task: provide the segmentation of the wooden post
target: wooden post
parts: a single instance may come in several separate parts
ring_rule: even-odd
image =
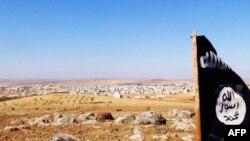
[[[199,91],[199,87],[198,70],[197,53],[197,32],[193,32],[192,35],[192,43],[193,59],[194,76],[194,85],[195,91],[194,89],[195,95],[195,114],[196,130],[196,141],[201,141],[201,127],[200,110],[200,104]]]

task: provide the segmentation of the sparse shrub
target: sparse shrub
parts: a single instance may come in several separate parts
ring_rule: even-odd
[[[36,110],[38,110],[37,106],[35,109]]]
[[[90,99],[91,102],[95,100],[94,99],[96,98],[92,97]]]
[[[124,111],[121,109],[116,109],[117,112]]]
[[[152,110],[151,109],[151,107],[149,106],[145,109],[148,111]]]

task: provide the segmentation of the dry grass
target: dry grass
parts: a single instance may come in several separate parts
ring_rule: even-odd
[[[27,97],[0,102],[0,115],[24,115],[43,114],[57,112],[61,112],[66,111],[70,112],[70,111],[74,112],[81,111],[93,111],[91,112],[100,111],[115,111],[118,109],[122,109],[122,111],[136,112],[148,110],[150,107],[150,110],[165,111],[173,107],[178,109],[183,107],[188,108],[193,108],[193,99],[192,95],[170,95],[165,98],[161,99],[135,99],[132,94],[129,98],[119,99],[107,96],[101,96],[77,94],[62,94],[58,93],[54,94],[39,96],[35,96]]]
[[[134,95],[130,95],[129,98],[121,99],[105,96],[83,95],[58,93],[48,95],[27,97],[0,102],[0,129],[2,129],[15,119],[35,117],[41,115],[57,112],[73,113],[90,111],[95,113],[101,111],[108,111],[115,115],[130,112],[137,113],[150,110],[158,111],[165,114],[168,109],[176,109],[193,108],[194,104],[193,95],[173,95],[160,99],[134,99]],[[77,124],[57,126],[31,126],[31,129],[4,133],[0,131],[0,140],[34,140],[38,141],[49,140],[55,133],[59,132],[68,133],[80,138],[83,140],[100,140],[104,141],[109,140],[123,141],[127,140],[132,131],[134,125],[128,124],[122,126],[114,125],[114,122],[107,122],[96,125],[87,125]],[[168,132],[175,135],[171,139],[171,141],[176,141],[181,139],[177,137],[187,134],[187,132],[177,131],[173,131],[169,129],[169,125],[166,125],[149,127],[140,125],[140,126],[145,134],[145,141],[158,140],[153,138],[154,135],[164,134]],[[194,131],[188,133],[194,134]]]

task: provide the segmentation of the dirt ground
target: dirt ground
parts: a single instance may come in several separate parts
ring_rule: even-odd
[[[49,140],[55,133],[59,132],[71,134],[83,140],[95,141],[98,140],[128,140],[134,126],[136,126],[128,123],[124,125],[117,125],[112,122],[106,122],[98,123],[98,125],[90,125],[76,124],[52,126],[30,126],[26,129],[9,132],[5,132],[3,129],[11,123],[15,119],[36,117],[57,112],[62,113],[76,113],[91,112],[95,113],[102,112],[110,112],[114,115],[121,115],[128,112],[136,114],[146,111],[158,111],[165,117],[166,112],[173,109],[194,109],[194,97],[192,94],[174,95],[170,95],[160,99],[135,99],[133,95],[129,95],[128,98],[119,99],[107,96],[100,96],[79,94],[75,94],[55,93],[57,94],[52,94],[40,96],[34,96],[15,99],[0,102],[0,140],[21,140],[40,141]],[[173,131],[168,124],[172,123],[167,121],[167,125],[138,125],[142,129],[145,136],[144,140],[161,140],[154,135],[170,133],[171,135],[170,140],[180,140],[179,137],[189,133],[194,134],[195,131],[186,132],[182,131]]]

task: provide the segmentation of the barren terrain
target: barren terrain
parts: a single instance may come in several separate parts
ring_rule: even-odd
[[[117,98],[110,96],[100,96],[88,94],[51,93],[51,94],[36,96],[31,96],[8,100],[4,100],[0,102],[0,140],[20,140],[40,141],[49,140],[57,133],[66,133],[72,135],[81,140],[97,141],[100,140],[150,140],[168,140],[172,141],[183,140],[195,140],[195,134],[194,117],[189,115],[185,117],[185,110],[192,110],[194,106],[194,95],[192,94],[167,95],[159,98],[153,97],[156,95],[147,95],[147,98],[137,99],[135,94],[127,94],[125,98]],[[140,114],[150,111],[154,112],[158,115],[166,120],[166,124],[143,124],[135,122]],[[91,113],[96,116],[100,112],[110,112],[114,118],[114,120],[98,122],[82,122],[80,119],[81,115]],[[62,114],[62,117],[67,116],[74,117],[74,121],[68,123],[56,124],[55,123],[56,114]],[[135,116],[135,119],[118,124],[116,120],[127,114],[131,114]],[[36,122],[36,118],[41,120],[42,123]],[[184,116],[177,113],[180,112],[184,111]],[[188,125],[177,125],[182,123]]]

